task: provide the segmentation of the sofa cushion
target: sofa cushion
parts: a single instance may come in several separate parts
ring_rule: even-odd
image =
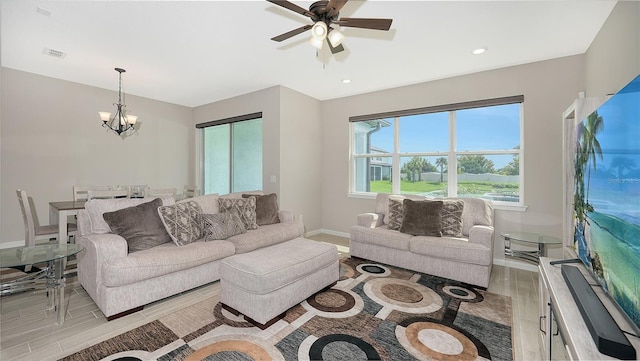
[[[440,213],[443,205],[443,201],[430,201],[426,200],[422,201],[414,201],[406,198],[403,202],[403,220],[400,228],[400,232],[414,235],[431,236],[442,236],[440,218]]]
[[[218,200],[219,198],[219,194],[215,193],[213,194],[209,194],[187,198],[178,201],[175,203],[182,203],[191,201],[196,202],[199,204],[203,214],[214,214],[219,213],[219,204]]]
[[[388,213],[387,211],[388,219],[388,230],[399,230],[402,224],[403,216],[403,200],[398,198],[390,197],[388,203]]]
[[[256,222],[258,226],[266,225],[280,222],[278,215],[278,208],[277,195],[273,193],[266,195],[244,194],[242,196],[243,198],[256,197]]]
[[[445,199],[443,202],[443,206],[440,214],[442,234],[444,236],[459,237],[463,237],[462,230],[462,216],[464,205],[464,200],[457,200]]]
[[[239,215],[244,225],[246,230],[254,230],[258,228],[258,224],[256,222],[256,198],[252,196],[248,198],[226,198],[222,197],[218,200],[221,213],[233,211]]]
[[[85,203],[85,208],[89,221],[88,233],[95,233],[99,234],[110,233],[112,230],[103,218],[103,214],[106,212],[112,212],[121,209],[138,205],[142,203],[150,202],[151,198],[138,198],[134,199],[125,198],[121,199],[94,199],[90,200]],[[175,198],[172,196],[155,197],[162,199],[162,205],[171,205],[175,203]]]
[[[396,249],[405,251],[409,251],[409,240],[414,236],[408,234],[386,229],[388,227],[384,225],[376,228],[372,228],[361,226],[352,226],[350,234],[350,239],[358,242]]]
[[[227,213],[209,214],[202,214],[204,241],[221,240],[226,239],[235,235],[247,232],[240,218],[236,212],[225,212]]]
[[[389,199],[393,198],[394,199],[404,200],[405,199],[409,199],[417,201],[425,200],[426,198],[424,196],[407,194],[408,195],[388,194],[382,193],[378,193],[376,197],[376,209],[375,213],[381,214],[385,217],[383,219],[384,224],[389,224],[389,216],[388,212],[389,206]]]
[[[410,247],[410,252],[441,259],[452,260],[458,262],[482,265],[487,266],[493,261],[491,249],[483,245],[471,243],[463,238],[442,237],[416,236],[409,241]]]
[[[178,248],[172,241],[150,249],[130,254],[126,257],[115,257],[104,261],[101,271],[102,283],[107,287],[117,287],[176,272],[219,260],[234,254],[234,246],[229,242],[222,240],[208,242],[194,242]]]
[[[167,232],[156,210],[162,205],[162,200],[157,198],[156,199],[130,207],[111,212],[107,212],[103,214],[104,219],[109,226],[113,233],[120,235],[127,241],[129,253],[148,249],[167,242],[171,242],[171,238]]]
[[[247,230],[246,233],[233,236],[226,240],[235,244],[236,254],[249,252],[256,249],[272,245],[293,239],[301,236],[304,231],[304,226],[302,222],[289,222],[287,223],[277,223],[269,225],[261,226],[256,230]]]
[[[194,201],[178,203],[170,206],[162,206],[156,209],[164,226],[173,241],[179,246],[183,246],[202,238],[202,211],[199,204]]]

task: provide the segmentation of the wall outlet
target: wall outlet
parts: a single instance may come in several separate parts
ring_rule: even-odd
[[[271,175],[270,178],[270,182],[272,183],[276,183],[277,179],[275,175]]]

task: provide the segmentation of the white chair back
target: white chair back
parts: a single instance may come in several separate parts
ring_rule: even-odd
[[[127,189],[113,190],[89,190],[87,193],[87,200],[96,199],[104,199],[125,198],[129,198],[130,193],[128,187]]]
[[[25,231],[25,246],[30,247],[35,246],[35,231],[36,225],[32,211],[26,191],[22,190],[17,190],[17,194],[20,206],[22,213]]]
[[[101,191],[108,190],[111,188],[108,186],[73,186],[73,200],[76,201],[88,200],[88,191],[91,190],[99,190]]]
[[[177,194],[177,188],[147,188],[145,191],[145,197],[151,197],[164,196],[171,195],[175,197]]]

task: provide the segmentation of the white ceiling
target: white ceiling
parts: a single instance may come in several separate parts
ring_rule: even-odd
[[[275,36],[311,22],[308,18],[265,1],[64,1],[1,0],[1,65],[6,67],[117,91],[117,73],[112,68],[121,67],[128,71],[122,76],[126,93],[192,107],[277,85],[282,85],[321,100],[325,100],[492,69],[584,53],[600,29],[616,2],[596,0],[560,1],[349,1],[339,14],[344,17],[368,17],[393,18],[390,32],[343,27],[345,52],[331,56],[326,46],[318,53],[308,43],[308,32],[279,43],[269,40]],[[62,59],[43,54],[44,47],[67,53]],[[477,47],[488,47],[486,54],[475,56],[470,52]],[[312,1],[294,1],[295,4],[307,9]],[[342,84],[341,79],[352,79],[351,84]]]

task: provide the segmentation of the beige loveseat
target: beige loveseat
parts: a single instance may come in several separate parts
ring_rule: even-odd
[[[198,241],[178,247],[174,242],[165,243],[149,249],[128,253],[128,245],[124,238],[110,232],[110,228],[103,218],[103,213],[134,206],[151,200],[147,199],[136,199],[90,200],[78,215],[79,232],[77,243],[83,245],[86,251],[78,257],[78,277],[81,284],[109,320],[137,310],[150,303],[220,279],[220,263],[222,259],[238,253],[243,253],[297,238],[303,234],[304,228],[302,222],[294,220],[292,212],[279,210],[278,215],[280,222],[261,226],[257,229],[233,236],[225,240]],[[215,194],[190,198],[186,201],[197,201],[204,214],[214,214],[219,212],[218,202],[219,196]],[[171,205],[175,202],[172,197],[161,197],[163,205]],[[231,194],[222,197],[240,197],[240,194]]]
[[[388,229],[389,217],[389,194],[377,194],[375,212],[357,215],[357,224],[350,229],[350,256],[363,258],[455,280],[483,287],[488,287],[491,273],[493,256],[494,217],[492,204],[486,200],[475,198],[447,198],[451,200],[459,199],[464,202],[462,217],[462,237],[448,237],[416,236]],[[412,200],[428,199],[420,196],[410,196]]]

